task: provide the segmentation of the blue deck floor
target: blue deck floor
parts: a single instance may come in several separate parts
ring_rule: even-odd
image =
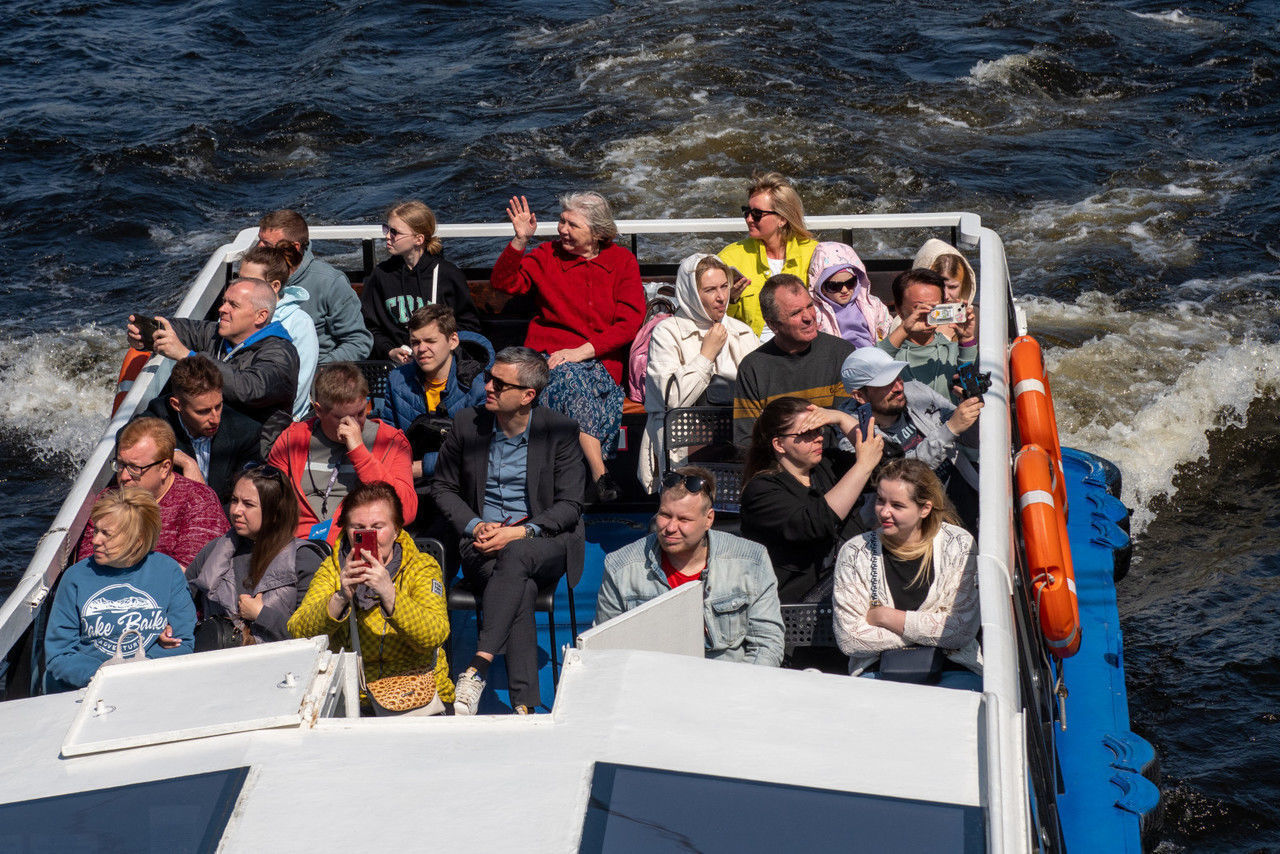
[[[574,590],[578,632],[589,628],[593,618],[605,555],[641,537],[646,533],[651,514],[591,514],[586,516],[586,556],[582,578]],[[477,636],[476,616],[473,611],[451,611],[451,631],[453,644],[450,665],[455,676],[475,654]],[[536,615],[539,650],[539,674],[542,703],[536,711],[548,713],[554,701],[554,683],[551,662],[552,651],[547,628],[547,615],[540,613]],[[482,696],[479,712],[483,714],[499,714],[511,711],[504,657],[499,656],[490,670],[487,689]],[[555,637],[557,648],[572,644],[574,639],[566,585],[563,578],[556,592]],[[558,661],[560,653],[558,648],[555,652]]]

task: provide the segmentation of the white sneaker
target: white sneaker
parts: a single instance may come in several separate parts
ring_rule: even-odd
[[[455,715],[464,716],[469,716],[477,714],[479,701],[487,682],[479,676],[475,668],[470,667],[458,676],[456,683],[454,709]]]

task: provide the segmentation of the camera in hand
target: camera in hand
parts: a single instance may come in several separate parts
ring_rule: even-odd
[[[962,398],[967,399],[984,395],[991,387],[991,372],[978,372],[975,363],[969,361],[959,366],[958,373],[958,384],[962,391]]]
[[[152,316],[139,312],[134,312],[133,317],[133,323],[139,330],[142,343],[142,349],[146,351],[154,351],[154,334],[160,328],[157,320]]]

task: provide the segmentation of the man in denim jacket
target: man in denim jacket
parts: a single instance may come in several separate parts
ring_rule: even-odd
[[[758,544],[727,533],[711,530],[715,514],[711,504],[715,490],[714,477],[703,468],[692,466],[676,469],[663,478],[654,533],[607,556],[594,619],[597,625],[687,582],[703,580],[706,657],[774,666],[782,663],[784,634],[775,574],[766,550]]]

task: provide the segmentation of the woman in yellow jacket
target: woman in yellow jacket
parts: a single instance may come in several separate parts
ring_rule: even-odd
[[[718,253],[718,258],[744,275],[731,288],[728,315],[748,324],[760,336],[765,326],[758,295],[767,279],[779,273],[791,273],[807,283],[808,270],[817,242],[805,227],[803,204],[798,194],[785,177],[776,172],[755,175],[748,189],[748,204],[741,209],[747,224],[748,238],[729,245]]]
[[[454,687],[442,645],[450,633],[442,569],[433,558],[418,551],[411,536],[403,530],[403,510],[394,488],[378,481],[358,485],[344,499],[339,518],[342,532],[333,552],[316,573],[302,603],[286,625],[292,637],[329,636],[332,650],[350,647],[348,610],[354,604],[366,682],[420,667],[433,667],[438,698],[446,705],[454,701]],[[362,552],[354,558],[350,555],[355,530],[376,530],[377,552]]]

